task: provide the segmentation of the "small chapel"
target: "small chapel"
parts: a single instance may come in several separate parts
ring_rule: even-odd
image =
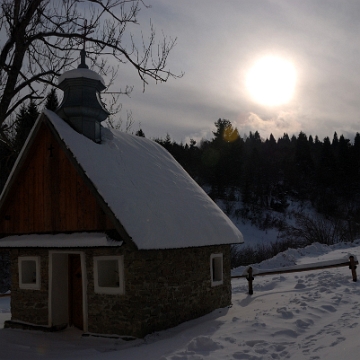
[[[231,304],[230,245],[243,242],[242,233],[164,148],[151,140],[107,128],[101,124],[109,114],[101,101],[100,94],[106,87],[102,77],[88,68],[83,49],[79,67],[64,73],[58,80],[58,86],[64,93],[62,103],[56,111],[44,110],[38,118],[19,156],[0,196],[0,248],[9,251],[11,262],[11,320],[6,322],[5,327],[55,331],[74,326],[86,333],[139,337],[174,326]]]

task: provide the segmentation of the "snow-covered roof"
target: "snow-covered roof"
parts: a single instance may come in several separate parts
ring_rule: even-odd
[[[107,246],[117,247],[122,245],[122,241],[115,241],[108,238],[106,234],[102,233],[74,233],[72,234],[38,234],[10,236],[0,239],[0,247],[4,248],[8,247],[10,248],[29,247],[52,248],[63,248],[86,247],[109,247]]]
[[[127,232],[139,249],[153,249],[178,248],[238,243],[243,242],[242,234],[232,222],[164,148],[155,142],[148,139],[113,130],[102,128],[102,144],[97,144],[72,129],[69,125],[53,112],[45,109],[44,113],[51,122],[57,133],[95,187],[100,195]]]
[[[102,77],[97,73],[89,69],[85,68],[76,68],[63,73],[58,79],[58,85],[66,79],[73,78],[87,78],[100,81],[105,87],[105,83]]]

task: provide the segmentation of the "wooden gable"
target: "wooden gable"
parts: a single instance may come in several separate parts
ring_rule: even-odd
[[[19,168],[8,188],[0,209],[0,235],[16,234],[94,231],[103,231],[116,228],[105,213],[91,190],[68,157],[64,149],[52,132],[46,122],[41,121],[31,143],[23,154]]]

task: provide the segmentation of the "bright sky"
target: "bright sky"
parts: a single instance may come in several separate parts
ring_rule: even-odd
[[[166,35],[178,38],[177,45],[170,55],[168,65],[173,72],[186,72],[183,78],[169,81],[164,84],[150,84],[143,94],[141,83],[137,78],[136,71],[121,65],[118,77],[119,85],[136,84],[131,99],[122,98],[123,106],[122,117],[126,119],[126,110],[132,110],[135,131],[141,126],[147,137],[165,137],[167,132],[175,141],[186,141],[190,138],[211,137],[215,121],[219,118],[225,118],[233,122],[242,134],[257,130],[264,139],[272,133],[277,138],[285,132],[291,135],[303,131],[308,135],[318,135],[321,140],[326,136],[332,138],[334,131],[351,138],[360,128],[358,124],[360,116],[360,79],[357,75],[359,70],[360,36],[360,3],[356,1],[320,0],[241,0],[213,1],[208,0],[186,1],[147,0],[153,8],[141,12],[141,21],[148,27],[150,16],[159,36],[163,30]],[[268,56],[279,58],[295,67],[296,79],[292,97],[286,103],[275,106],[258,103],[248,90],[246,79],[250,70],[257,61]]]

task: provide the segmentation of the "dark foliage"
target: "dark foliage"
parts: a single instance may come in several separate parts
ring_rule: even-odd
[[[37,107],[34,102],[30,101],[30,102],[27,106],[23,104],[18,111],[14,125],[15,135],[12,141],[12,147],[7,146],[4,142],[0,142],[0,192],[5,184],[8,177],[10,173],[17,156],[20,152],[39,114]]]
[[[272,134],[264,141],[258,132],[250,132],[248,136],[241,137],[229,120],[219,119],[215,124],[216,129],[213,133],[214,137],[210,140],[203,140],[198,147],[193,140],[190,145],[178,144],[167,135],[165,139],[155,140],[165,147],[192,176],[202,185],[210,186],[210,195],[221,200],[226,198],[226,189],[234,188],[240,191],[243,204],[245,208],[253,209],[257,207],[283,212],[288,205],[287,200],[289,196],[300,201],[311,201],[312,205],[322,214],[359,222],[360,208],[360,134],[357,133],[353,143],[342,135],[339,138],[335,132],[332,142],[327,136],[322,142],[316,137],[308,136],[302,132],[290,139],[286,133],[276,141]]]
[[[137,136],[141,137],[145,137],[145,134],[141,128],[134,134]]]
[[[0,141],[0,192],[1,192],[11,171],[12,167],[26,140],[39,115],[38,109],[36,105],[32,100],[27,105],[23,104],[16,115],[16,119],[14,125],[14,130],[15,134],[12,140],[12,146],[10,147]],[[53,88],[46,97],[45,108],[55,111],[59,105],[59,104],[55,88]]]
[[[15,135],[14,148],[17,154],[19,153],[25,142],[35,122],[39,115],[39,112],[35,103],[31,101],[26,108],[24,104],[20,109],[19,113],[17,114],[15,126],[16,136]]]
[[[50,110],[54,111],[59,107],[59,103],[58,98],[56,92],[56,88],[52,88],[47,96],[45,104],[45,108]]]

